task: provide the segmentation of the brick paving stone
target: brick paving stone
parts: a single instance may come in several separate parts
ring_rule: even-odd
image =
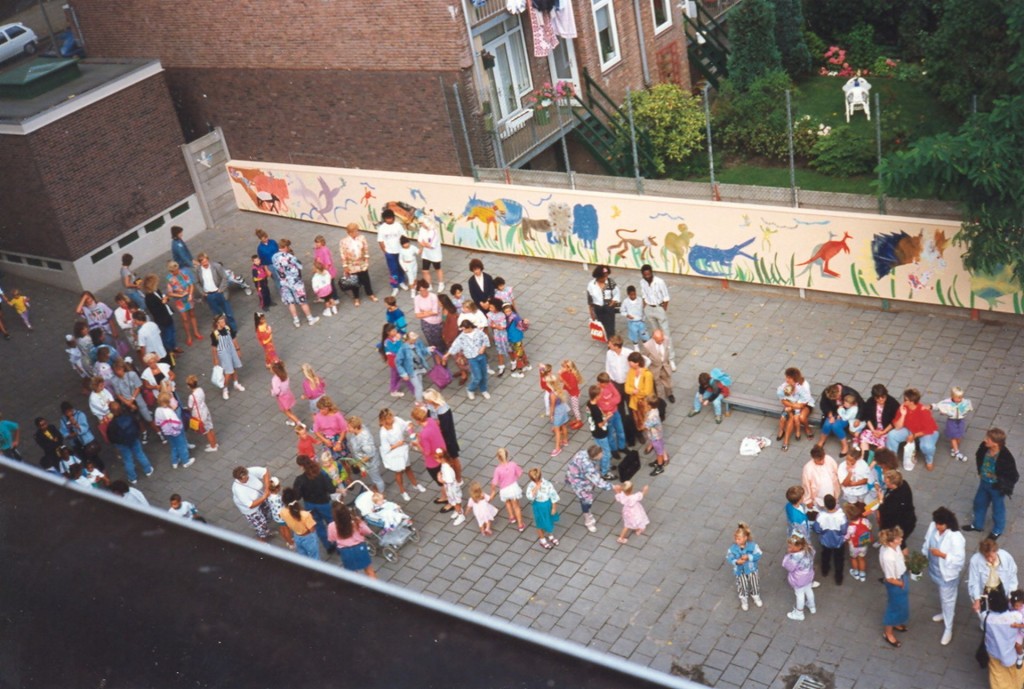
[[[786,366],[799,365],[817,395],[830,380],[843,380],[864,393],[881,381],[896,395],[907,385],[920,388],[927,402],[946,396],[950,384],[963,384],[976,407],[964,445],[973,449],[991,424],[1007,429],[1015,452],[1021,456],[1024,333],[1009,321],[970,321],[953,312],[927,309],[880,311],[870,304],[836,303],[742,285],[723,290],[718,282],[664,275],[674,298],[670,316],[678,350],[677,397],[664,427],[672,464],[661,478],[638,475],[636,482],[652,486],[645,503],[652,520],[648,535],[621,548],[613,541],[621,516],[610,495],[599,495],[594,507],[599,533],[589,535],[561,475],[568,455],[550,458],[551,437],[535,378],[492,380],[493,399],[470,402],[456,385],[445,391],[454,411],[467,479],[489,483],[495,449],[503,443],[523,467],[539,466],[562,495],[561,547],[542,551],[532,527],[520,535],[500,514],[493,539],[482,538],[473,520],[457,530],[436,509],[430,492],[404,505],[422,534],[420,543],[403,546],[398,563],[375,562],[380,579],[540,630],[556,630],[574,641],[667,671],[674,659],[702,665],[711,685],[776,686],[792,667],[805,663],[825,664],[858,687],[916,688],[924,675],[956,689],[983,688],[985,680],[972,664],[978,635],[962,595],[953,643],[944,648],[918,624],[895,654],[876,639],[882,604],[877,585],[818,588],[819,614],[798,625],[784,618],[794,599],[779,565],[784,537],[783,492],[798,479],[810,444],[796,441],[786,454],[774,444],[757,457],[740,457],[736,449],[745,435],[774,435],[771,419],[735,412],[719,426],[706,414],[690,419],[684,415],[697,372],[719,365],[733,375],[736,389],[770,397]],[[171,471],[167,446],[152,441],[145,448],[158,472],[138,485],[159,509],[174,491],[195,502],[212,524],[249,537],[253,534],[230,500],[230,470],[237,465],[265,464],[286,482],[296,475],[293,438],[269,394],[269,380],[248,322],[255,300],[235,291],[229,298],[241,326],[242,382],[249,389],[224,402],[209,385],[209,352],[201,342],[180,357],[178,375],[196,373],[205,384],[222,448],[219,453],[200,453],[190,471]],[[373,349],[382,317],[381,306],[366,301],[356,310],[345,297],[338,317],[295,330],[281,305],[268,311],[278,351],[294,377],[305,360],[328,379],[329,390],[347,414],[359,414],[375,433],[377,410],[387,405],[406,418],[412,403],[387,397],[386,370]],[[36,331],[29,336],[8,318],[12,341],[0,343],[8,384],[0,393],[0,412],[24,424],[38,414],[54,420],[60,399],[86,406],[61,349],[77,294],[6,277],[4,287],[18,286],[33,298]],[[574,358],[589,382],[603,367],[604,348],[585,337],[581,298],[588,275],[580,266],[485,254],[488,273],[505,276],[516,291],[520,310],[536,324],[527,334],[527,349],[534,363]],[[255,226],[292,240],[301,259],[308,260],[314,234],[325,233],[334,248],[341,230],[262,215],[237,213],[189,243],[194,254],[205,250],[240,271],[249,263]],[[939,440],[936,471],[909,473],[920,523],[935,506],[945,503],[963,519],[969,514],[976,482],[971,466],[949,461],[947,441]],[[733,524],[748,520],[765,554],[760,572],[765,608],[741,613],[724,556]],[[926,615],[935,605],[935,589],[926,581],[911,587],[912,616]],[[447,282],[464,281],[470,252],[445,248]],[[1017,554],[1024,540],[1015,524],[1020,508],[1013,501],[1003,545]],[[382,259],[374,252],[370,270],[379,291],[385,283]],[[587,434],[574,432],[567,452],[586,447]],[[106,451],[112,479],[123,475],[118,460]],[[618,270],[619,284],[636,284],[637,273]],[[162,273],[165,256],[138,269]],[[200,326],[207,331],[210,312],[199,304]],[[869,556],[869,577],[877,576],[877,555]],[[417,475],[426,480],[420,457],[413,457]],[[98,292],[110,304],[116,285]],[[34,460],[35,446],[27,439],[24,450]],[[309,412],[300,401],[297,413],[308,420]],[[38,367],[39,354],[53,366]],[[409,314],[410,298],[399,301]]]

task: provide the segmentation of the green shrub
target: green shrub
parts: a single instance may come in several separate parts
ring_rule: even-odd
[[[872,140],[856,135],[849,125],[834,128],[828,136],[820,137],[813,148],[810,165],[824,174],[837,177],[843,177],[868,174],[873,171],[877,163],[876,148]]]
[[[753,81],[745,92],[738,89],[731,78],[725,81],[721,96],[715,105],[715,130],[721,138],[721,142],[726,150],[751,156],[762,156],[778,160],[788,159],[788,138],[786,120],[785,91],[793,88],[792,82],[783,70],[774,70]]]
[[[659,173],[664,174],[669,167],[676,168],[683,166],[694,154],[704,150],[705,132],[705,120],[702,100],[691,95],[675,84],[663,83],[642,91],[632,92],[631,97],[634,121],[637,128],[646,132],[652,144],[655,160]],[[621,144],[626,147],[631,147],[630,142],[626,141]],[[624,128],[628,131],[628,122],[623,122]]]
[[[742,91],[747,89],[755,81],[768,72],[781,67],[781,55],[775,39],[775,13],[772,5],[766,0],[746,0],[731,14],[729,27],[731,51],[728,60],[728,69],[729,79],[735,87]]]
[[[811,68],[812,59],[802,31],[804,23],[800,0],[772,0],[775,12],[775,41],[781,55],[781,65],[791,77],[796,78],[809,72]]]
[[[851,30],[840,38],[839,43],[847,48],[847,63],[854,69],[870,68],[879,56],[881,49],[875,45],[874,38],[875,31],[873,27],[865,23],[859,23]]]
[[[816,70],[819,66],[825,66],[825,60],[823,56],[829,47],[822,38],[812,31],[804,29],[803,33],[804,39],[810,54],[812,62],[812,68]]]

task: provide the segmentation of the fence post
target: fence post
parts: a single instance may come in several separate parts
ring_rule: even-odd
[[[480,181],[479,173],[475,164],[469,135],[457,81],[452,84],[455,101],[461,124],[464,136],[465,144],[467,147],[467,156],[475,183]]]
[[[713,156],[712,131],[710,114],[709,97],[709,92],[710,84],[705,82],[703,88],[703,96],[706,125],[707,146],[708,154],[710,181],[712,197],[714,199],[716,186]]]
[[[644,193],[643,182],[640,172],[638,160],[638,155],[635,125],[633,113],[630,88],[627,85],[626,96],[627,112],[630,126],[631,146],[632,155],[637,189],[637,193],[641,195]]]
[[[564,129],[561,113],[561,107],[556,101],[555,106],[556,118],[558,129],[561,134],[560,141],[568,180],[571,188],[574,188],[574,183],[566,140],[567,133]]]
[[[886,205],[884,191],[882,187],[881,167],[882,157],[881,118],[879,93],[875,92],[874,112],[876,128],[876,141],[879,189],[878,193],[879,211],[880,214],[886,214]]]
[[[786,99],[787,125],[790,176],[791,194],[791,202],[793,207],[797,207],[795,175],[795,160],[794,143],[793,120],[791,101],[791,90],[787,89],[785,93]]]

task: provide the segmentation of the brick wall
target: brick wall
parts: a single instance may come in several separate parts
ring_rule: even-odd
[[[380,72],[331,70],[215,69],[168,69],[170,89],[187,138],[191,140],[219,125],[223,129],[232,157],[291,163],[447,174],[459,174],[466,161],[464,139],[451,96],[451,84],[461,79],[460,72],[406,71]]]
[[[24,137],[7,137],[14,144],[31,148],[24,160],[37,171],[38,183],[31,195],[33,208],[38,204],[45,212],[28,224],[36,230],[29,236],[19,235],[19,250],[73,261],[194,192],[179,148],[183,141],[162,73],[130,87]],[[19,185],[19,196],[30,197]],[[35,174],[28,177],[34,185]],[[5,139],[2,149],[9,148]]]
[[[447,6],[460,4],[460,0],[417,0],[373,2],[366,0],[237,0],[233,2],[212,2],[208,0],[118,0],[76,0],[75,6],[91,54],[109,57],[158,57],[167,68],[278,69],[363,69],[372,71],[395,70],[455,70],[465,65],[465,25],[461,12],[452,17]]]
[[[55,232],[47,234],[48,230],[57,226],[57,220],[40,171],[33,156],[32,143],[27,136],[2,135],[0,139],[0,209],[0,250],[66,258],[69,252],[62,236]]]

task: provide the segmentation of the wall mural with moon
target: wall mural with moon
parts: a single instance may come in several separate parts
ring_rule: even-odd
[[[384,208],[391,208],[412,238],[425,223],[440,227],[444,244],[476,250],[635,269],[646,263],[663,272],[886,299],[1020,314],[1024,309],[1024,294],[1011,278],[1011,265],[995,274],[969,273],[962,264],[963,247],[951,243],[960,226],[952,221],[776,207],[482,183],[465,178],[231,160],[227,169],[239,208],[340,227],[354,222],[372,233]]]

